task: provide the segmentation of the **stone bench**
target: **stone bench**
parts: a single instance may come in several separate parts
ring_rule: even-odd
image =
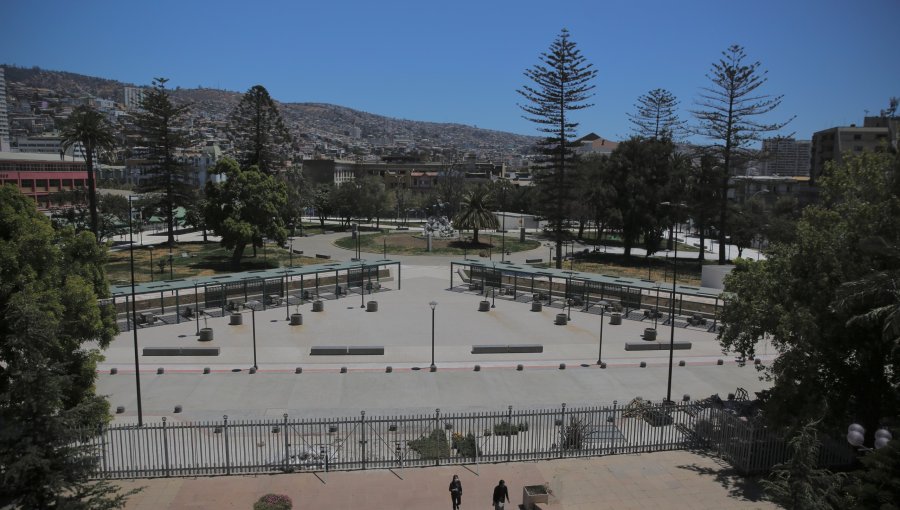
[[[535,264],[542,263],[543,260],[541,258],[538,258],[534,259],[526,259],[525,263],[528,264]]]
[[[509,345],[491,344],[485,345],[473,345],[472,347],[471,354],[496,354],[519,353],[543,353],[543,345],[539,344],[513,344]]]
[[[220,347],[143,347],[143,356],[218,356],[220,352]]]
[[[320,259],[331,259],[331,255],[321,254],[317,254],[319,253],[315,254],[315,258]]]
[[[625,351],[665,350],[668,350],[670,345],[668,341],[662,340],[658,341],[625,342]],[[673,344],[673,350],[689,350],[692,346],[691,342],[685,341],[675,341]]]
[[[314,346],[310,350],[310,355],[342,356],[345,355],[384,355],[385,348],[381,346]]]

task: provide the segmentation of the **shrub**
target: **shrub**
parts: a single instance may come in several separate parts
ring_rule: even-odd
[[[516,426],[504,421],[498,424],[494,425],[493,431],[495,435],[500,436],[504,436],[517,435],[520,429]]]
[[[253,506],[253,510],[292,510],[292,501],[288,496],[279,494],[270,494],[263,495]]]
[[[419,454],[422,459],[430,459],[449,458],[449,447],[444,430],[440,429],[434,429],[429,436],[414,440],[408,441],[408,446]]]
[[[566,426],[563,432],[563,449],[569,450],[582,448],[586,427],[580,419],[572,418],[571,417],[570,424]]]
[[[471,432],[464,437],[460,434],[458,434],[459,438],[457,439],[457,434],[454,435],[454,445],[457,449],[458,455],[465,458],[475,458],[477,454],[481,453],[479,448],[478,448],[475,436]]]

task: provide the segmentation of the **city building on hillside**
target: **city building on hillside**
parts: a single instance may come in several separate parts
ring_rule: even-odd
[[[303,160],[303,174],[313,183],[333,184],[338,185],[367,176],[382,178],[387,189],[401,188],[416,191],[427,191],[433,188],[439,179],[448,176],[460,176],[468,182],[488,182],[505,176],[505,165],[486,162],[478,162],[469,157],[466,161],[457,163],[387,162],[369,162],[332,159],[311,159]]]
[[[10,152],[0,152],[0,185],[11,184],[17,187],[21,193],[34,199],[39,209],[48,210],[55,207],[51,195],[59,192],[86,189],[88,181],[87,167],[83,159],[61,159],[59,155]]]
[[[5,68],[0,67],[0,152],[6,152],[10,151],[10,128],[8,116],[8,110],[6,86],[5,75]]]
[[[810,177],[815,181],[824,172],[826,163],[833,161],[840,164],[845,153],[860,153],[866,151],[878,152],[887,150],[891,146],[896,149],[898,145],[898,136],[900,136],[900,117],[865,117],[863,126],[859,127],[854,124],[846,127],[834,127],[817,132],[813,135],[812,142],[810,170]]]
[[[201,147],[180,149],[176,150],[176,159],[179,164],[184,165],[188,183],[198,188],[203,187],[207,181],[218,182],[224,181],[224,175],[212,173],[217,161],[222,158],[222,151],[218,145],[209,145]],[[138,187],[154,176],[157,169],[157,163],[149,158],[149,151],[144,147],[133,147],[132,152],[132,157],[126,159],[124,172],[111,172],[108,176],[101,173],[101,177],[122,179],[118,184],[130,184]]]
[[[762,141],[762,154],[763,158],[760,165],[761,175],[796,176],[808,177],[810,173],[810,159],[812,142],[808,140],[796,140],[792,138],[769,138]]]
[[[144,89],[137,87],[130,87],[126,86],[124,89],[124,102],[125,106],[128,111],[140,110],[144,95]]]
[[[618,142],[614,142],[606,139],[592,132],[574,141],[574,153],[583,154],[610,155],[613,151],[618,146]]]
[[[802,207],[815,202],[818,197],[818,189],[814,186],[808,176],[773,176],[740,175],[731,177],[728,195],[729,199],[740,204],[752,199],[757,199],[771,205],[783,197],[790,197],[797,200],[798,205]]]
[[[84,159],[85,153],[83,146],[79,141],[70,146],[64,153],[62,149],[62,137],[55,134],[49,134],[47,135],[23,136],[16,137],[13,150],[20,152],[29,153],[63,155],[69,158],[73,157],[79,159]]]

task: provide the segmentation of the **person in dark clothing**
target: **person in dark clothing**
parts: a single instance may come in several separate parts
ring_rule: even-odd
[[[461,503],[462,487],[461,483],[459,479],[458,475],[454,475],[449,487],[449,490],[451,494],[451,498],[453,506],[453,510],[458,510]]]
[[[494,506],[494,510],[502,510],[504,507],[504,503],[509,501],[508,489],[505,484],[505,480],[500,480],[498,485],[494,488],[492,501]]]

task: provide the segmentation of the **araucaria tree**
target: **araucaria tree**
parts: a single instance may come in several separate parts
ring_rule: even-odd
[[[95,393],[96,366],[101,354],[91,344],[106,348],[116,332],[114,309],[99,306],[99,299],[109,297],[109,286],[104,272],[105,248],[87,232],[76,233],[72,228],[53,229],[48,218],[38,212],[33,201],[11,186],[0,186],[0,309],[4,312],[0,325],[0,502],[0,506],[7,508],[40,509],[67,508],[110,508],[122,506],[124,499],[109,483],[89,481],[101,457],[88,441],[109,418],[109,406],[105,398]]]
[[[719,219],[717,223],[719,234],[719,263],[724,264],[726,260],[727,204],[727,192],[734,162],[748,154],[750,144],[759,141],[764,134],[782,129],[793,117],[784,122],[764,123],[759,118],[773,111],[781,104],[783,96],[769,96],[756,91],[767,81],[767,71],[759,70],[760,62],[746,63],[743,46],[733,45],[723,52],[718,62],[713,63],[711,71],[707,76],[712,83],[710,87],[704,87],[696,104],[697,109],[692,112],[698,124],[691,129],[696,133],[714,141],[713,151],[721,161],[723,172],[720,184],[722,190],[719,203]]]
[[[553,233],[556,244],[556,268],[562,268],[562,244],[566,222],[570,217],[570,209],[574,196],[574,180],[567,174],[574,165],[571,148],[578,124],[568,117],[569,113],[593,106],[586,102],[591,96],[594,85],[590,83],[597,73],[581,54],[574,42],[570,40],[569,32],[564,28],[551,45],[548,52],[542,53],[539,59],[541,63],[525,71],[525,75],[533,84],[523,86],[518,92],[527,102],[518,106],[526,113],[523,118],[541,125],[538,130],[546,135],[541,144],[545,165],[535,176],[538,191],[539,213],[546,218]]]
[[[155,78],[152,87],[145,94],[141,106],[143,111],[136,115],[136,123],[143,141],[148,151],[148,158],[153,167],[151,173],[138,189],[138,192],[159,194],[161,211],[167,222],[168,236],[167,242],[174,245],[174,232],[175,210],[179,205],[188,203],[192,196],[193,188],[190,184],[187,168],[176,159],[176,148],[187,146],[187,141],[179,126],[180,119],[188,110],[188,105],[175,105],[165,87],[167,78]]]
[[[88,106],[79,106],[74,110],[62,132],[62,148],[66,150],[78,142],[83,146],[88,174],[88,193],[90,216],[90,228],[96,238],[100,238],[99,231],[98,200],[97,202],[95,173],[93,163],[94,156],[100,152],[113,150],[115,146],[115,136],[112,127],[101,113]]]
[[[205,189],[206,199],[205,217],[207,226],[217,235],[221,237],[221,246],[232,250],[232,264],[238,269],[246,246],[261,247],[264,238],[272,239],[282,245],[287,238],[288,232],[285,226],[282,212],[287,202],[287,193],[284,181],[263,173],[254,166],[242,170],[233,159],[225,158],[216,163],[215,173],[225,174],[226,180],[221,183],[208,182]]]
[[[230,115],[228,132],[235,146],[238,161],[244,169],[255,165],[265,173],[273,173],[279,164],[288,158],[291,141],[291,137],[275,103],[263,86],[255,85],[246,92]]]
[[[677,113],[677,109],[679,102],[673,94],[665,89],[657,88],[639,97],[635,106],[636,112],[627,114],[630,121],[633,125],[632,130],[636,136],[644,138],[658,140],[662,139],[673,140],[677,138],[685,128],[684,121],[680,120]]]

